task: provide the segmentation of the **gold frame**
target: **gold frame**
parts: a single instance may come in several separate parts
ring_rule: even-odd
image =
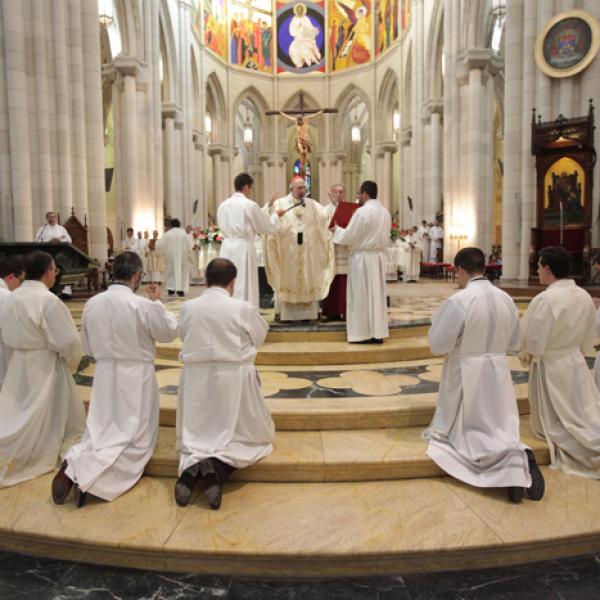
[[[544,73],[550,77],[557,78],[563,78],[572,76],[582,71],[589,66],[596,56],[600,48],[600,24],[594,15],[582,10],[571,10],[559,14],[550,19],[538,36],[536,40],[535,49],[535,58],[538,68]],[[587,54],[580,62],[573,66],[566,69],[558,69],[551,66],[546,62],[543,52],[543,45],[547,35],[552,28],[558,23],[566,18],[577,18],[586,22],[590,28],[592,37],[590,49]]]

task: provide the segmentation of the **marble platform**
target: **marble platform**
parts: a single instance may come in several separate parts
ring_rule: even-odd
[[[346,345],[343,323],[274,325],[257,361],[262,389],[276,425],[275,452],[260,463],[236,472],[224,489],[223,506],[219,512],[209,511],[199,491],[185,510],[174,503],[174,487],[177,465],[174,428],[181,363],[177,362],[178,344],[161,346],[155,366],[160,392],[160,440],[140,484],[110,504],[91,498],[83,509],[75,510],[72,501],[59,508],[50,501],[50,474],[18,486],[0,490],[0,549],[79,561],[166,571],[271,577],[329,577],[404,573],[528,562],[600,550],[600,487],[598,483],[543,469],[547,479],[547,496],[540,502],[509,503],[504,490],[476,490],[446,477],[426,455],[421,434],[434,412],[443,359],[430,355],[426,334],[433,312],[456,287],[449,284],[397,285],[390,301],[391,336],[382,347]],[[531,434],[528,421],[527,372],[514,357],[508,357],[525,441],[532,447],[541,465],[549,464],[548,448]],[[95,367],[92,362],[81,374],[78,388],[84,401],[89,401]],[[68,303],[77,325],[80,321],[83,303]],[[169,300],[168,309],[178,312],[181,300]],[[527,299],[518,301],[519,310],[526,308]]]

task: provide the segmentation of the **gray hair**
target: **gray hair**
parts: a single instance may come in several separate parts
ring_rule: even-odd
[[[338,183],[340,182],[336,183],[335,183],[330,186],[330,189],[337,188],[335,187],[340,187],[345,190],[345,185],[342,183]]]
[[[119,255],[115,259],[113,269],[113,274],[114,280],[125,281],[130,281],[135,274],[143,270],[142,260],[137,253],[127,251]]]

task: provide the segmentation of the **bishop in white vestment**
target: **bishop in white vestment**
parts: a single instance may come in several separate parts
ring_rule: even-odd
[[[279,313],[282,321],[295,320],[315,320],[318,315],[318,302],[327,296],[334,273],[334,246],[328,229],[329,221],[329,213],[318,202],[306,197],[306,183],[301,177],[295,177],[290,185],[290,194],[275,201],[272,207],[268,206],[262,208],[269,214],[277,214],[277,234],[267,237],[265,262],[268,281],[274,290],[276,299],[275,312]]]
[[[274,424],[261,392],[258,373],[254,365],[257,349],[265,340],[269,328],[256,308],[246,301],[232,297],[236,268],[228,259],[216,258],[208,265],[206,272],[208,289],[198,298],[185,302],[181,309],[179,328],[183,346],[179,356],[184,365],[180,379],[177,416],[177,435],[180,454],[179,473],[180,477],[176,486],[176,499],[181,506],[188,503],[195,483],[202,477],[206,486],[205,493],[212,509],[220,506],[220,485],[232,470],[250,465],[271,453],[275,434]]]
[[[8,256],[0,260],[0,310],[12,291],[19,288],[25,276],[23,262],[19,259]],[[0,391],[4,380],[9,358],[9,353],[8,349],[4,347],[0,338]]]
[[[391,215],[376,198],[377,188],[376,182],[366,181],[361,185],[360,198],[364,205],[354,212],[346,229],[336,227],[334,235],[334,243],[349,246],[347,305],[347,342],[381,343],[389,335],[386,296],[385,265],[391,227]]]
[[[160,301],[160,293],[156,284],[148,286],[148,298],[136,294],[142,279],[142,263],[136,253],[126,252],[116,257],[114,267],[114,282],[106,291],[95,296],[86,303],[82,318],[82,338],[84,353],[95,358],[96,364],[93,385],[85,433],[82,441],[71,448],[65,456],[65,473],[69,480],[77,485],[82,493],[88,493],[108,501],[113,500],[137,483],[153,453],[158,436],[159,416],[159,391],[154,366],[156,342],[168,343],[176,337],[178,320],[168,312]],[[59,504],[65,500],[68,489],[64,488],[54,495]]]
[[[159,253],[164,256],[166,265],[165,282],[169,295],[177,292],[179,296],[183,296],[185,292],[189,291],[189,282],[190,278],[189,271],[189,252],[193,249],[193,244],[189,239],[187,233],[180,227],[180,223],[178,219],[171,219],[171,228],[164,233],[163,237],[156,242],[156,248]]]
[[[567,473],[600,479],[600,395],[583,354],[592,352],[596,338],[596,310],[590,295],[567,278],[569,271],[569,254],[562,248],[549,247],[542,250],[538,266],[540,282],[549,286],[532,300],[522,319],[521,328],[521,359],[524,365],[529,364],[529,395],[532,427],[537,436],[546,440],[550,450],[551,468],[560,469]]]
[[[269,217],[251,198],[254,180],[245,173],[237,175],[234,181],[235,194],[221,203],[217,212],[217,221],[224,238],[219,256],[231,260],[236,267],[237,273],[234,297],[249,302],[255,307],[259,308],[259,293],[258,270],[255,241],[257,235],[275,234],[276,226]]]
[[[49,289],[54,285],[56,269],[52,256],[44,252],[34,252],[24,257],[27,280],[7,298],[0,311],[0,340],[11,351],[8,369],[0,394],[0,487],[18,484],[53,470],[59,458],[83,434],[85,423],[85,411],[72,376],[80,360],[81,350],[79,335],[68,309]]]
[[[519,321],[517,308],[509,295],[494,286],[483,276],[485,261],[484,253],[477,248],[463,248],[455,257],[458,282],[462,289],[444,302],[433,318],[429,334],[431,350],[436,355],[446,355],[439,387],[437,408],[431,424],[422,436],[429,442],[427,454],[437,465],[450,475],[473,486],[517,488],[508,490],[510,499],[517,502],[523,498],[524,489],[531,488],[530,459],[534,461],[532,452],[520,441],[518,409],[506,352],[518,350],[519,340]],[[536,490],[529,494],[534,499],[540,499],[543,489],[541,474],[532,461],[531,468],[535,469],[537,481]]]

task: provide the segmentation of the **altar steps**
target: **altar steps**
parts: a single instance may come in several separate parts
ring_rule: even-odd
[[[443,476],[442,472],[426,454],[427,442],[420,438],[424,427],[404,427],[398,428],[355,430],[305,431],[277,431],[273,454],[257,463],[234,473],[233,480],[239,481],[288,483],[295,482],[369,481],[425,478]],[[177,478],[178,457],[175,450],[175,429],[161,426],[159,439],[155,452],[145,471],[146,475]],[[527,422],[521,424],[521,440],[533,449],[540,464],[549,464],[549,455],[546,444],[534,437]]]
[[[600,551],[600,485],[595,481],[541,468],[546,480],[546,497],[540,502],[509,503],[504,489],[475,489],[447,477],[369,482],[315,483],[263,483],[231,482],[225,486],[221,510],[211,512],[202,496],[200,486],[187,508],[177,507],[173,495],[173,478],[145,477],[128,493],[110,503],[90,498],[83,509],[77,509],[70,498],[64,506],[54,506],[50,497],[51,474],[11,488],[0,489],[0,549],[97,564],[177,572],[260,577],[350,577],[486,567],[554,559]]]
[[[329,398],[298,398],[288,397],[266,398],[266,403],[269,408],[278,431],[374,429],[420,426],[427,426],[431,421],[435,410],[437,399],[437,393],[382,396]],[[160,426],[175,427],[177,398],[175,395],[160,394]],[[515,391],[520,415],[528,415],[530,410],[527,395],[527,384],[515,384]],[[79,386],[80,394],[87,407],[91,393],[91,387]]]

